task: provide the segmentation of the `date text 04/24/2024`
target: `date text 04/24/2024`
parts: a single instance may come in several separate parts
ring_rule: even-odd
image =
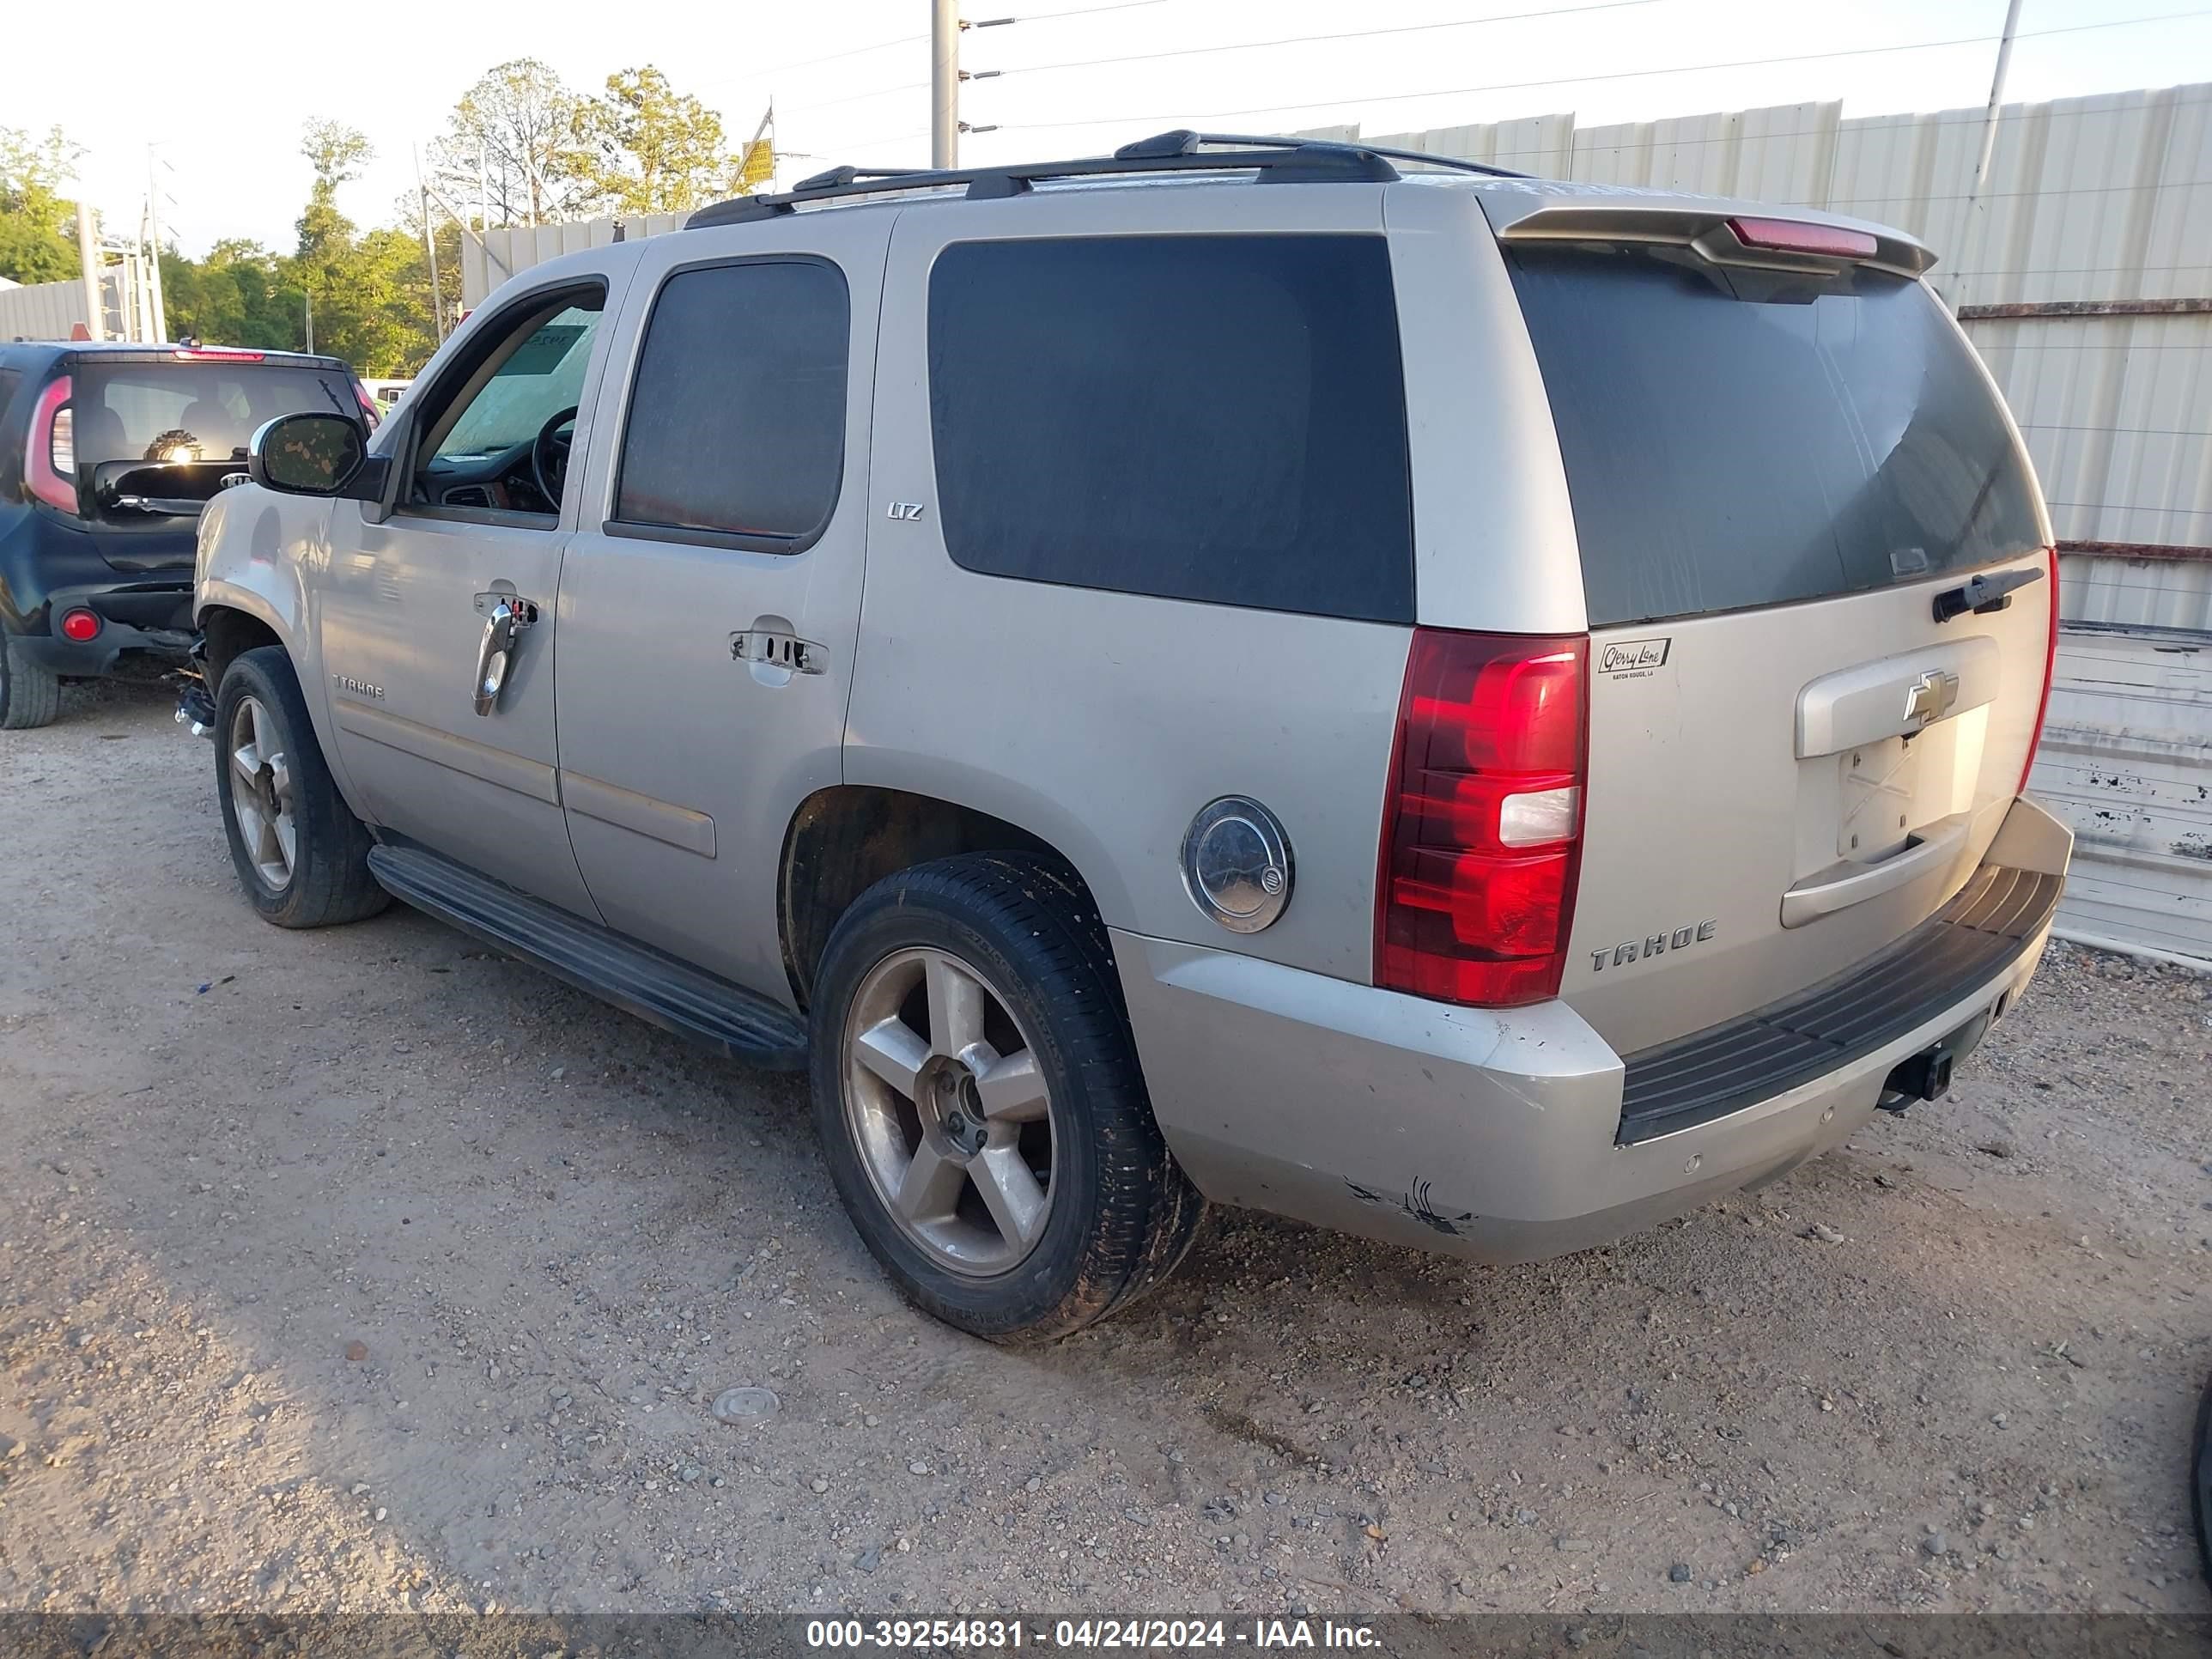
[[[1325,1620],[1258,1619],[1237,1623],[1218,1619],[1096,1618],[1033,1622],[1018,1619],[860,1620],[855,1619],[810,1620],[805,1631],[809,1648],[894,1650],[970,1648],[986,1651],[1034,1647],[1057,1650],[1174,1650],[1244,1648],[1259,1650],[1312,1649],[1378,1651],[1380,1635],[1370,1626]]]

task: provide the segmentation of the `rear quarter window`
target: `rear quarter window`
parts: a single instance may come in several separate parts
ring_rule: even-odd
[[[991,575],[1259,608],[1381,621],[1410,622],[1413,607],[1412,530],[1403,384],[1394,294],[1384,239],[1361,235],[1184,235],[1053,239],[953,244],[937,257],[928,287],[929,396],[939,509],[945,544],[957,564]]]
[[[2033,477],[1993,391],[1937,300],[1919,283],[1862,268],[1824,284],[1705,269],[1668,251],[1570,247],[1512,249],[1508,261],[1546,384],[1571,495],[1591,626],[1771,605],[1859,591],[1984,565],[2040,548]]]

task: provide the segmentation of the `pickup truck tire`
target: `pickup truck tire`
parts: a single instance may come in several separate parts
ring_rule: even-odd
[[[1165,1278],[1191,1247],[1206,1206],[1168,1152],[1151,1109],[1104,929],[1078,884],[1047,857],[979,853],[915,866],[867,889],[839,921],[823,957],[810,1012],[811,1082],[817,1122],[834,1182],[863,1242],[912,1301],[945,1322],[995,1341],[1043,1340],[1070,1334],[1115,1311]]]
[[[282,647],[270,646],[243,652],[227,666],[216,694],[215,729],[218,797],[231,854],[245,893],[264,919],[282,927],[312,928],[361,920],[379,913],[392,902],[368,868],[371,837],[340,795],[323,757],[293,667]]]
[[[45,726],[53,722],[58,714],[60,680],[52,670],[31,659],[13,636],[0,636],[0,730],[21,730]]]

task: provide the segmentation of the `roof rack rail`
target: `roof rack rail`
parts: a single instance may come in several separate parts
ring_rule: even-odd
[[[1253,171],[1261,182],[1391,182],[1401,177],[1390,161],[1404,160],[1500,176],[1525,176],[1481,163],[1347,142],[1286,137],[1207,134],[1178,129],[1122,146],[1111,155],[963,169],[870,168],[841,165],[808,177],[787,191],[734,198],[698,210],[685,222],[688,228],[751,222],[790,213],[802,204],[909,190],[939,190],[964,185],[969,199],[1002,198],[1026,193],[1037,180],[1176,172]]]
[[[1120,158],[1193,153],[1206,145],[1265,148],[1293,146],[1311,149],[1326,149],[1498,177],[1524,178],[1529,174],[1487,163],[1408,149],[1370,144],[1362,141],[1195,132],[1179,129],[1122,146],[1114,153]]]

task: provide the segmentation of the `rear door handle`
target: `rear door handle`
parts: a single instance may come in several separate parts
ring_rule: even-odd
[[[826,657],[823,647],[781,630],[756,628],[731,635],[732,656],[736,660],[781,669],[795,674],[815,675],[825,672]]]
[[[479,717],[493,714],[511,670],[513,656],[520,635],[536,622],[539,610],[536,604],[511,592],[495,592],[476,595],[476,610],[486,618],[480,644],[473,685],[474,708]]]

